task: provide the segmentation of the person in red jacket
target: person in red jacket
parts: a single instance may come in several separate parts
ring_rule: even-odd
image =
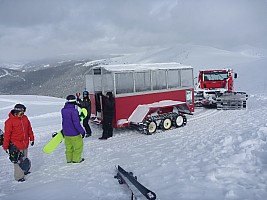
[[[9,113],[9,117],[5,122],[4,133],[4,137],[3,148],[6,152],[8,150],[10,143],[13,143],[17,148],[19,150],[27,157],[29,142],[33,147],[34,143],[34,134],[32,130],[31,124],[28,118],[25,114],[26,108],[23,104],[16,104],[13,110]],[[24,177],[25,177],[24,171],[20,168],[18,164],[14,164],[14,176],[16,181],[21,182],[25,181]]]

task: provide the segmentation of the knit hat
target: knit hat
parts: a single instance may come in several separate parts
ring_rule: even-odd
[[[66,99],[68,103],[75,103],[76,101],[76,99],[74,95],[68,95]]]

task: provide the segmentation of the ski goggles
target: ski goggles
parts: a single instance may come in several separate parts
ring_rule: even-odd
[[[20,104],[16,104],[14,108],[12,109],[19,112],[21,111],[22,112],[26,112],[26,107],[24,105]]]
[[[14,108],[13,110],[20,112],[26,112],[26,107],[25,109],[23,108]]]

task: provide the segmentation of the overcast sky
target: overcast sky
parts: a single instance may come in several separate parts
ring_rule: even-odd
[[[31,60],[58,55],[85,54],[89,56],[95,54],[121,54],[142,51],[148,48],[168,47],[177,44],[193,44],[210,46],[227,49],[246,44],[262,48],[267,48],[267,0],[0,0],[0,62],[24,60]]]

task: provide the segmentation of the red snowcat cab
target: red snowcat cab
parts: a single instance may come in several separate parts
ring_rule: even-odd
[[[221,70],[207,70],[199,71],[198,79],[198,83],[195,92],[195,106],[201,106],[209,108],[214,108],[226,110],[242,109],[246,109],[246,103],[248,96],[245,92],[234,92],[234,79],[237,78],[237,74],[230,69],[223,69]]]
[[[176,63],[153,63],[149,64],[129,64],[107,65],[101,65],[92,67],[88,72],[86,76],[86,88],[90,93],[90,97],[92,104],[92,120],[101,123],[102,117],[102,94],[112,91],[115,99],[115,114],[113,124],[114,128],[128,127],[129,126],[134,127],[146,134],[152,134],[159,128],[166,130],[172,127],[180,127],[186,125],[187,120],[186,115],[194,111],[194,100],[193,67]]]

